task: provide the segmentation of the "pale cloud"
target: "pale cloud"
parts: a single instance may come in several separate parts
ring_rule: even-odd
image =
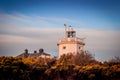
[[[120,49],[120,42],[119,44],[120,36],[120,31],[105,30],[97,30],[91,29],[93,30],[88,29],[87,31],[87,29],[83,29],[83,31],[81,28],[79,31],[78,29],[78,34],[80,34],[82,36],[86,37],[85,41],[87,45],[89,45],[88,49],[89,48],[91,48],[93,50],[94,48],[94,51],[101,51],[102,52],[107,51],[111,52],[109,51],[115,51]]]
[[[37,19],[46,20],[50,20],[62,23],[70,23],[68,22],[73,23],[80,23],[78,21],[66,18],[60,18],[52,17],[54,18],[46,17],[42,17],[38,16]]]
[[[0,14],[0,21],[8,23],[20,24],[19,25],[22,23],[22,26],[24,24],[29,27],[32,25],[32,27],[59,27],[61,26],[55,24],[58,23],[56,24],[70,23],[78,23],[76,24],[80,23],[78,21],[66,18],[62,18],[50,17],[34,16],[28,16],[18,13],[14,13],[16,14]],[[51,23],[52,21],[52,25]]]
[[[77,31],[79,36],[85,37],[86,39],[84,40],[86,44],[85,47],[85,49],[90,51],[91,53],[95,54],[96,59],[100,60],[101,61],[109,60],[110,59],[114,57],[115,56],[120,56],[120,40],[119,42],[120,38],[120,31],[108,30],[103,30],[87,29],[80,29],[78,30]]]
[[[31,22],[32,18],[31,17],[20,14],[14,14],[16,15],[10,14],[12,15],[8,14],[0,14],[0,20],[5,20],[3,21],[7,22],[5,21],[10,22],[18,21],[23,22],[27,22],[31,23],[32,21]]]
[[[11,14],[0,14],[0,21],[2,21],[0,24],[0,55],[18,55],[26,48],[27,48],[31,51],[41,48],[44,48],[46,51],[54,53],[55,50],[56,54],[54,55],[57,55],[58,48],[57,47],[57,43],[60,38],[64,37],[64,26],[59,24],[64,24],[64,22],[70,23],[79,24],[79,22],[74,20],[63,18],[52,18],[36,16],[34,17],[28,16],[21,14],[9,15]],[[92,53],[96,55],[97,59],[102,60],[109,59],[115,55],[119,55],[120,56],[118,53],[120,52],[120,42],[119,44],[120,36],[120,31],[108,30],[101,30],[89,29],[75,28],[75,29],[77,32],[77,36],[83,38],[87,38],[83,41],[85,41],[85,50],[89,50]],[[55,22],[59,22],[57,24],[53,23]],[[108,56],[108,57],[106,56],[107,54]],[[104,59],[101,58],[105,57],[104,58]],[[107,53],[105,54],[102,53]],[[51,22],[52,21],[54,22]],[[114,54],[115,53],[117,54]]]

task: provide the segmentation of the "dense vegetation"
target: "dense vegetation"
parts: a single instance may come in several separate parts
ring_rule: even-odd
[[[0,80],[120,80],[120,61],[118,61],[118,57],[116,62],[116,59],[111,60],[113,61],[107,62],[102,63],[97,61],[91,56],[93,55],[86,53],[82,53],[74,56],[72,54],[64,55],[59,59],[54,59],[56,58],[51,59],[47,58],[38,58],[32,57],[34,58],[29,58],[11,57],[0,57]]]

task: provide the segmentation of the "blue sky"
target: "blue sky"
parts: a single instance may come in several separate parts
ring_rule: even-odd
[[[63,24],[65,23],[69,26],[70,25],[74,26],[73,27],[77,32],[77,36],[80,37],[86,37],[85,41],[86,45],[85,46],[85,50],[89,50],[92,54],[95,54],[96,59],[101,61],[108,60],[114,57],[115,56],[120,56],[120,41],[119,43],[120,37],[120,1],[118,0],[0,0],[0,51],[0,55],[11,55],[15,56],[23,52],[24,49],[27,48],[32,52],[35,49],[44,48],[46,52],[50,53],[53,55],[58,55],[57,51],[58,51],[57,47],[56,45],[59,39],[59,38],[64,37],[64,28]]]
[[[77,21],[87,23],[85,26],[81,26],[81,27],[102,29],[106,28],[116,29],[120,29],[119,26],[120,18],[119,13],[120,15],[120,1],[118,0],[16,0],[1,0],[0,3],[0,10],[1,12],[10,14],[19,13],[24,14],[30,16],[35,16],[52,17],[66,18],[70,19],[77,20]],[[106,27],[110,24],[113,25],[110,27]]]

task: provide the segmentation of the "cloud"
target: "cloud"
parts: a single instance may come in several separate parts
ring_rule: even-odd
[[[82,37],[84,35],[86,38],[85,42],[86,40],[86,44],[90,45],[92,47],[88,47],[94,49],[95,52],[96,50],[99,51],[114,51],[119,50],[120,46],[119,39],[120,41],[120,31],[105,30],[93,30],[95,29],[89,30],[91,29],[85,30],[86,29],[82,30],[82,29],[78,31],[78,35],[79,33]]]
[[[64,37],[64,28],[63,26],[64,22],[79,24],[78,21],[73,20],[64,18],[52,18],[48,17],[32,16],[28,16],[21,14],[16,14],[12,15],[8,14],[0,14],[0,36],[0,55],[14,55],[14,56],[18,55],[23,52],[24,49],[27,48],[32,52],[33,50],[37,50],[40,48],[44,48],[49,54],[49,52],[55,55],[58,55],[58,52],[57,43],[60,38]],[[120,31],[118,30],[101,30],[82,28],[76,27],[75,29],[77,32],[77,36],[80,37],[87,38],[83,41],[85,41],[85,50],[89,50],[90,52],[94,54],[95,53],[96,58],[100,60],[103,60],[109,59],[114,55],[120,56],[118,53],[120,52],[120,42],[119,44],[120,36]],[[108,56],[108,57],[106,56],[107,54]],[[104,55],[104,59],[103,58]],[[57,54],[54,54],[55,53]]]
[[[50,20],[62,23],[69,23],[67,22],[74,23],[80,23],[78,21],[66,18],[57,18],[53,17],[55,18],[42,17],[38,16],[37,20],[38,19],[45,20]]]
[[[78,21],[66,18],[62,18],[50,17],[34,16],[28,16],[18,13],[14,13],[16,14],[0,14],[0,18],[1,16],[0,21],[1,21],[8,24],[8,23],[23,25],[23,24],[29,27],[31,26],[34,27],[57,27],[55,26],[59,27],[61,26],[55,24],[71,23],[78,23],[76,24],[80,23]]]
[[[84,40],[86,45],[85,44],[85,49],[88,50],[95,55],[96,59],[102,61],[108,60],[114,57],[115,56],[120,56],[120,40],[119,42],[120,38],[120,31],[108,30],[103,30],[87,29],[81,29],[77,30],[79,36],[85,37],[86,39]]]

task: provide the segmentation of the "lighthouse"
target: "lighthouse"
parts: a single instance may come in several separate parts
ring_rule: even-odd
[[[59,53],[59,57],[63,55],[63,54],[67,54],[72,53],[74,55],[78,53],[81,53],[84,49],[84,47],[85,43],[84,43],[82,38],[80,38],[76,37],[76,32],[70,25],[67,29],[67,25],[65,24],[64,23],[65,29],[65,37],[59,40],[57,46],[58,44]]]

